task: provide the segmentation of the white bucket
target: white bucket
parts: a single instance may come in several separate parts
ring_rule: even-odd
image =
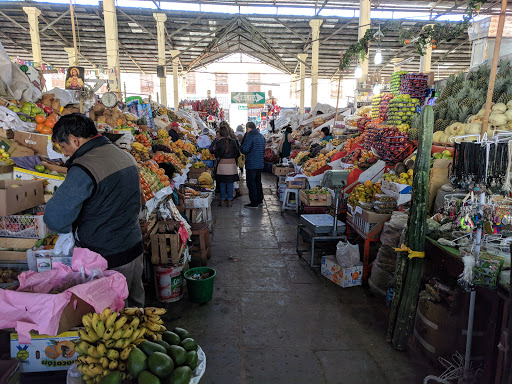
[[[175,302],[180,300],[184,294],[184,271],[183,271],[185,264],[180,264],[179,266],[163,265],[159,265],[155,266],[155,283],[157,299],[161,302]]]

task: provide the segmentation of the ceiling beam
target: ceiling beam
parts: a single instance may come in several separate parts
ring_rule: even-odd
[[[300,39],[305,43],[307,43],[306,39],[305,39],[294,31],[294,30],[289,27],[280,20],[281,19],[276,18],[275,20],[277,21],[283,26],[290,32],[294,35]]]
[[[45,32],[48,28],[52,27],[53,25],[59,21],[64,17],[70,12],[69,8],[68,10],[64,12],[59,16],[53,20],[48,24],[42,28],[39,32],[41,33]]]
[[[200,14],[199,16],[187,24],[179,28],[178,30],[174,31],[170,34],[169,33],[169,38],[171,38],[178,33],[194,24],[202,18],[203,18],[204,14]]]

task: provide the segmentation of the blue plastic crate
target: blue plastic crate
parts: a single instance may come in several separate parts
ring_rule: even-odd
[[[203,162],[207,167],[212,168],[214,167],[214,161],[212,160],[203,160]]]

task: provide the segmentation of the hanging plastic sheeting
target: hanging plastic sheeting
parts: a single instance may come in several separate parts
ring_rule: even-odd
[[[40,99],[42,95],[38,72],[34,67],[28,66],[26,72],[22,71],[18,64],[12,63],[2,44],[0,42],[0,96],[4,96],[10,99],[21,100],[27,102],[35,102]]]
[[[36,125],[35,123],[25,122],[20,119],[16,113],[7,108],[0,106],[0,126],[3,125],[19,131],[34,131]]]

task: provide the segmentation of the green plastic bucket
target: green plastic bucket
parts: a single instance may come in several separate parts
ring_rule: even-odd
[[[207,267],[195,267],[197,268],[192,268],[186,271],[184,275],[187,283],[187,288],[190,300],[197,303],[204,303],[210,301],[212,297],[213,293],[214,277],[215,279],[216,272],[214,269]],[[199,280],[193,279],[191,276],[195,274],[208,273],[209,271],[211,274],[210,278]]]

